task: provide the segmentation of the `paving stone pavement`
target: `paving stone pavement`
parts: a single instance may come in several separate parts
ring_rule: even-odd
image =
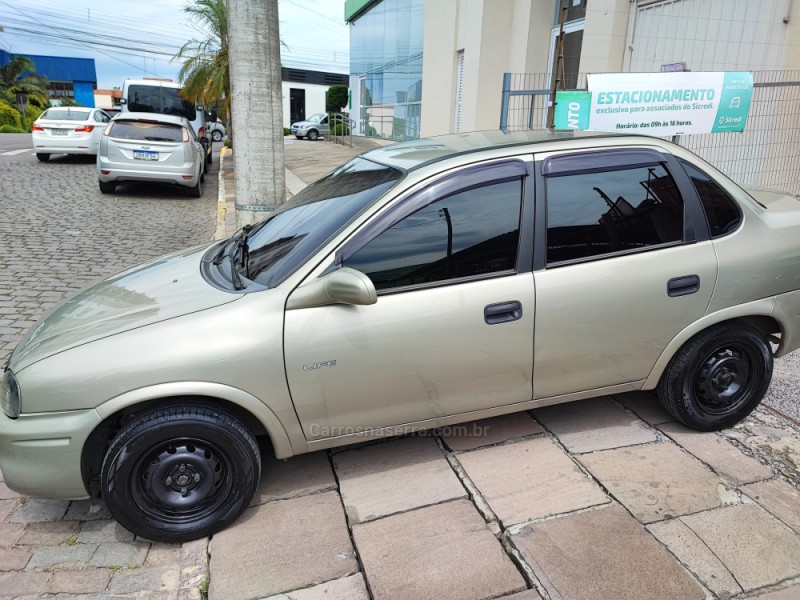
[[[796,600],[800,593],[800,426],[764,406],[739,425],[722,432],[697,434],[678,426],[662,411],[651,393],[632,393],[514,414],[398,439],[385,440],[278,461],[265,450],[264,476],[252,505],[238,522],[212,538],[181,545],[152,544],[136,538],[113,522],[100,501],[36,501],[18,496],[0,483],[0,599],[57,598],[197,599],[207,584],[209,600],[347,600],[402,598],[539,600],[683,598]],[[0,259],[13,262],[14,273],[54,286],[63,296],[13,296],[16,331],[23,331],[49,304],[106,273],[169,250],[169,232],[181,212],[170,199],[118,195],[125,229],[115,230],[107,214],[97,232],[77,236],[77,250],[50,275],[45,264],[24,264],[7,241],[23,243],[43,263],[49,254],[35,247],[42,241],[53,254],[67,235],[47,236],[0,224]],[[287,142],[287,165],[313,163],[315,171],[330,170],[325,142]],[[126,219],[138,213],[128,205],[137,203],[148,216],[166,210],[153,226],[164,234],[148,234]],[[207,221],[194,235],[211,235],[218,206],[204,198],[201,204]],[[86,215],[108,199],[77,200]],[[62,178],[87,166],[54,163]],[[46,211],[26,221],[48,230]],[[68,228],[82,221],[61,205]],[[67,176],[63,188],[74,185],[89,197],[95,190],[81,187]],[[118,235],[129,251],[115,247],[103,258]],[[0,206],[10,196],[0,180]],[[339,163],[354,152],[336,148]],[[0,278],[0,293],[11,289],[9,280]],[[781,393],[797,402],[797,391]],[[44,187],[52,193],[60,185],[53,182]],[[299,178],[314,179],[311,168]],[[15,202],[2,207],[21,211]],[[181,238],[175,246],[195,242]]]

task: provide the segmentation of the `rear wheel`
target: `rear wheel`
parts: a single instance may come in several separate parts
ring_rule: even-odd
[[[116,183],[112,182],[107,182],[99,181],[99,188],[101,193],[106,194],[114,193],[116,189]]]
[[[107,452],[102,467],[101,482],[103,496],[112,515],[128,530],[150,540],[165,542],[182,542],[210,535],[230,525],[250,503],[260,478],[261,460],[257,443],[244,424],[232,414],[213,405],[199,404],[192,406],[174,406],[147,411],[138,415],[117,434]]]
[[[223,137],[222,133],[218,130],[214,130],[211,135],[212,135],[212,137],[213,141],[217,142],[221,141]]]
[[[36,153],[36,156],[38,160],[42,162],[46,162],[50,160],[50,154],[42,153]]]
[[[658,395],[663,406],[673,417],[690,427],[704,431],[723,429],[737,423],[751,413],[760,402],[768,389],[771,378],[773,363],[772,351],[762,332],[742,322],[736,321],[712,327],[698,334],[686,343],[671,360],[658,385]]]
[[[203,188],[202,177],[198,179],[197,183],[194,187],[190,188],[190,195],[193,197],[198,198],[202,197],[203,193]]]

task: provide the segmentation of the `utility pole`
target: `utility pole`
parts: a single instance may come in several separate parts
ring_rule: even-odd
[[[231,82],[231,116],[235,133],[233,161],[235,174],[236,214],[236,227],[261,221],[285,201],[286,188],[283,133],[280,43],[277,0],[228,0],[229,65]]]

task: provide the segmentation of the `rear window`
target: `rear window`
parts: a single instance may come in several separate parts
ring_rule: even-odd
[[[185,117],[190,121],[194,121],[197,115],[194,104],[183,99],[176,88],[150,85],[130,85],[128,89],[128,110],[132,112],[146,112],[179,116]]]
[[[80,110],[65,108],[49,108],[41,115],[40,119],[57,120],[83,121],[88,120],[89,110]]]
[[[182,142],[183,136],[182,127],[168,124],[118,120],[113,122],[111,126],[110,136],[117,139],[126,139],[140,141]]]

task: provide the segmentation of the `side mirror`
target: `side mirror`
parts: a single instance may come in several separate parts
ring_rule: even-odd
[[[127,103],[127,99],[125,98],[120,98],[119,103],[120,101],[120,105],[126,105]]]
[[[361,305],[369,305],[377,303],[377,294],[373,283],[364,273],[348,268],[342,268],[325,276],[316,279],[296,289],[287,302],[287,310],[306,308],[336,304]]]

